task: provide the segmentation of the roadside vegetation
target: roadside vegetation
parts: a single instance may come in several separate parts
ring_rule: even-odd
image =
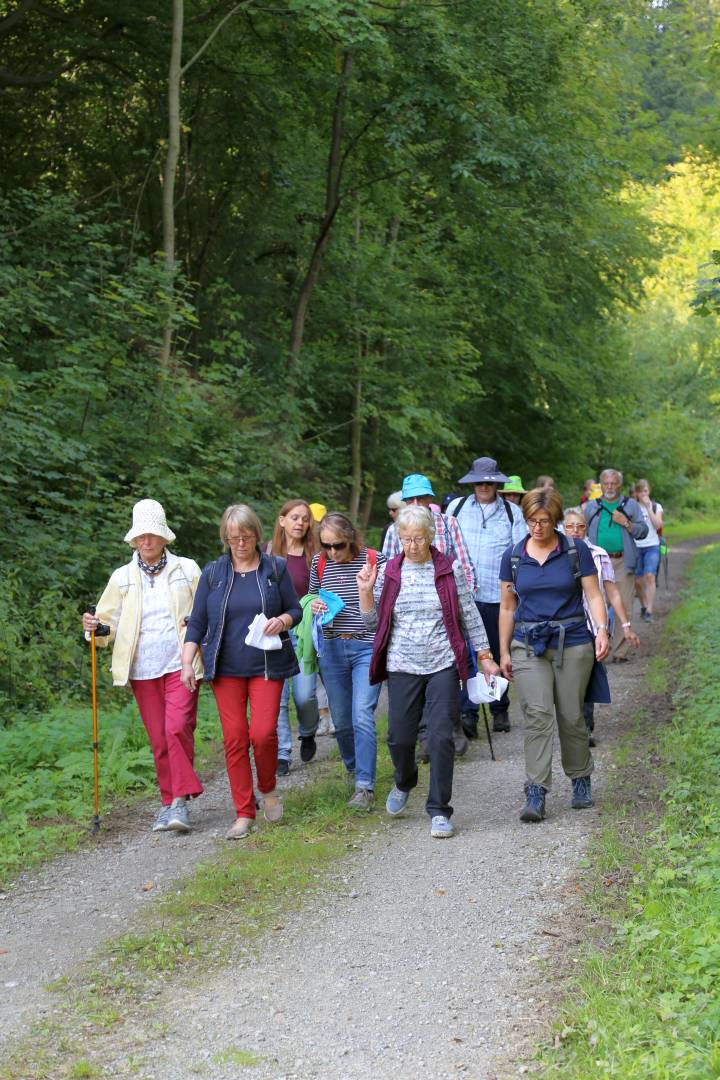
[[[619,765],[626,778],[619,791],[630,799],[631,809],[620,804],[596,843],[591,859],[594,888],[590,900],[602,925],[612,924],[611,938],[594,945],[560,1021],[555,1049],[545,1057],[543,1076],[573,1080],[616,1077],[626,1080],[689,1077],[699,1080],[720,1076],[720,818],[720,796],[716,782],[720,765],[720,706],[717,695],[717,659],[720,646],[720,613],[717,606],[717,582],[720,571],[720,544],[705,548],[694,560],[687,598],[667,619],[663,664],[653,665],[651,690],[665,693],[672,709],[668,723],[655,727],[640,718],[635,738],[619,748]],[[647,832],[637,828],[644,817]]]

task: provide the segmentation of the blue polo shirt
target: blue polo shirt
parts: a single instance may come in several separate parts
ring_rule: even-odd
[[[565,646],[579,645],[592,640],[592,636],[586,625],[580,583],[574,579],[568,555],[567,537],[556,531],[557,546],[542,565],[534,558],[527,554],[527,540],[524,544],[517,572],[516,587],[518,602],[515,618],[516,622],[540,622],[578,618],[582,620],[579,626],[567,628],[565,634]],[[581,577],[597,576],[597,571],[589,548],[582,540],[576,539],[575,544],[578,552]],[[508,547],[502,556],[500,568],[500,580],[507,582],[512,582],[511,561],[513,547]],[[557,628],[548,644],[554,648],[560,633]],[[513,640],[524,641],[523,632],[516,628]]]

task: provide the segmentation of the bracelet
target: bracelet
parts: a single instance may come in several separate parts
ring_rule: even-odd
[[[607,632],[608,630],[608,625],[606,624],[601,624],[603,625],[598,625],[597,630],[598,632],[603,631]]]
[[[481,653],[477,652],[477,660],[492,660],[493,658],[492,653],[489,649]]]
[[[629,621],[621,623],[621,626],[623,629],[630,628],[632,624],[631,621]]]

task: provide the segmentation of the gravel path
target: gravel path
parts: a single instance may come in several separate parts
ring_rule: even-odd
[[[536,827],[519,823],[523,776],[522,736],[515,706],[511,734],[494,736],[498,762],[492,763],[483,737],[457,767],[454,794],[456,836],[448,842],[430,839],[422,782],[401,819],[381,817],[371,839],[339,864],[330,887],[284,918],[283,928],[266,936],[252,959],[241,942],[232,948],[226,969],[172,986],[172,994],[160,994],[148,1016],[147,1030],[117,1031],[108,1075],[126,1076],[131,1049],[135,1076],[179,1080],[198,1074],[216,1080],[240,1076],[339,1080],[510,1076],[527,1069],[522,1063],[548,1025],[553,994],[543,963],[561,943],[570,951],[576,943],[564,917],[574,900],[581,859],[600,818],[611,744],[646,695],[641,677],[660,628],[642,626],[643,648],[631,664],[611,667],[614,705],[597,709],[599,742],[593,784],[598,807],[581,813],[569,809],[569,783],[555,761],[555,787],[548,797],[548,821]],[[41,985],[65,972],[99,943],[126,929],[132,916],[215,847],[232,815],[224,776],[210,784],[202,802],[202,828],[186,837],[153,836],[147,832],[147,813],[108,832],[97,845],[57,861],[40,874],[21,881],[0,906],[0,1035],[6,1036],[48,1007]],[[691,545],[673,550],[673,591],[658,593],[658,614],[667,610]],[[299,770],[290,777],[303,781],[311,770]]]

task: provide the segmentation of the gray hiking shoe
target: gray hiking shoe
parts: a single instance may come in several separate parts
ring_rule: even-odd
[[[189,832],[191,828],[187,804],[186,802],[179,802],[169,808],[169,812],[167,824],[167,829],[184,833]]]
[[[354,794],[347,804],[350,809],[357,811],[369,811],[372,807],[374,803],[374,790],[363,788],[357,788]]]
[[[152,828],[152,832],[164,831],[168,831],[168,821],[171,808],[170,803],[167,806],[163,805],[157,815]]]

